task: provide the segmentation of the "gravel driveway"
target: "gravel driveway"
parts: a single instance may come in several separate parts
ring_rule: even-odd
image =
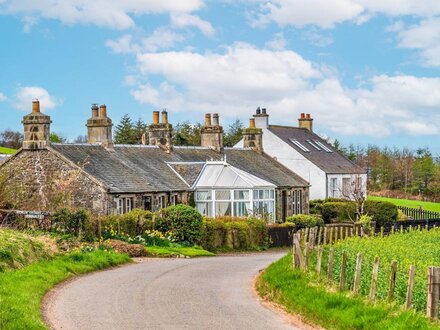
[[[282,257],[283,253],[255,253],[250,254],[191,259],[146,259],[139,263],[80,277],[57,288],[46,298],[45,317],[54,329],[295,329],[286,318],[262,305],[253,292],[252,281],[256,274],[272,262]]]

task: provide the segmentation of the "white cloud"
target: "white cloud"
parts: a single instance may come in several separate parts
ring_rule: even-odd
[[[417,1],[411,0],[330,0],[261,0],[259,9],[254,16],[255,21],[251,22],[252,25],[263,25],[273,21],[282,26],[290,25],[297,27],[303,27],[309,25],[313,25],[323,28],[332,28],[339,23],[350,21],[360,24],[365,22],[375,15],[381,14],[393,17],[408,15],[412,15],[422,17],[430,17],[440,14],[440,1],[422,0]]]
[[[393,134],[438,134],[440,130],[440,78],[420,78],[412,76],[375,76],[363,84],[369,87],[355,88],[347,88],[342,85],[333,71],[325,67],[319,67],[290,50],[276,51],[265,49],[258,49],[248,44],[236,43],[221,53],[206,52],[202,54],[188,51],[137,54],[137,61],[142,81],[147,81],[150,75],[162,77],[162,82],[157,85],[150,82],[137,84],[132,90],[132,95],[138,102],[151,104],[155,107],[165,107],[173,111],[218,112],[224,116],[235,118],[239,114],[249,117],[257,106],[266,106],[269,110],[273,121],[296,126],[297,115],[302,112],[309,112],[316,118],[318,127],[325,127],[337,134],[356,135],[366,135],[378,137]]]
[[[117,29],[125,29],[135,26],[132,16],[153,13],[166,13],[170,12],[189,13],[200,9],[203,5],[203,0],[187,0],[183,1],[167,0],[126,0],[122,1],[118,0],[96,0],[92,1],[82,0],[6,0],[0,4],[0,13],[13,14],[21,14],[29,17],[55,19],[69,25],[76,24],[90,24]]]
[[[43,112],[49,110],[53,109],[62,103],[62,101],[51,95],[49,93],[46,89],[36,86],[26,86],[18,88],[18,89],[15,95],[15,99],[13,100],[13,104],[15,108],[26,111],[31,110],[32,102],[33,99],[37,99],[40,101],[40,105]]]
[[[308,41],[312,44],[318,47],[325,47],[333,43],[333,38],[320,32],[318,32],[316,28],[312,28],[307,30],[302,34],[302,38]]]
[[[287,42],[287,41],[284,36],[283,33],[276,33],[273,39],[269,41],[265,44],[266,48],[274,50],[283,50],[286,48]]]
[[[191,15],[186,13],[171,13],[171,25],[178,28],[195,27],[199,29],[204,35],[209,36],[214,36],[215,31],[211,24],[207,21],[203,20],[199,17],[195,15]]]
[[[4,94],[0,92],[0,102],[5,101],[7,98]]]
[[[402,24],[404,23],[398,23],[390,27],[389,30],[397,32],[398,34],[399,47],[403,48],[419,50],[422,62],[425,66],[440,66],[440,17],[435,17],[422,20],[419,24],[407,27]]]

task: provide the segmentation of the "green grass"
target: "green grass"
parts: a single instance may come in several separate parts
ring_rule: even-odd
[[[54,246],[50,247],[51,243],[55,244],[49,237],[41,235],[38,237],[34,237],[25,233],[13,230],[5,229],[0,229],[0,272],[11,269],[15,269],[23,267],[37,261],[50,259],[54,255],[55,251],[53,251]]]
[[[17,150],[9,148],[3,147],[0,146],[0,154],[14,154]]]
[[[256,287],[260,295],[283,306],[288,312],[299,314],[307,321],[321,326],[328,329],[440,329],[439,325],[431,322],[426,318],[413,311],[403,311],[400,307],[378,303],[374,305],[366,303],[362,297],[352,297],[345,293],[331,292],[317,279],[311,275],[307,275],[297,270],[293,270],[291,264],[292,256],[289,254],[272,265],[258,278]]]
[[[44,294],[54,286],[64,280],[75,275],[89,272],[127,262],[131,259],[128,256],[106,251],[95,251],[90,253],[85,253],[75,252],[64,256],[58,257],[50,261],[44,261],[36,263],[19,270],[0,273],[0,329],[4,330],[11,329],[47,329],[42,319],[41,305]]]
[[[211,252],[207,251],[200,247],[177,247],[169,246],[171,247],[161,246],[147,246],[146,249],[149,256],[158,257],[171,257],[181,255],[191,257],[214,256],[215,254]]]
[[[369,291],[372,271],[372,266],[375,256],[379,256],[379,273],[376,296],[380,299],[386,299],[390,272],[390,265],[392,260],[396,260],[398,264],[398,271],[396,281],[395,299],[399,305],[403,305],[406,295],[409,268],[412,264],[416,266],[416,273],[413,297],[413,304],[415,309],[424,313],[426,306],[426,283],[428,266],[440,266],[440,255],[439,251],[440,241],[440,228],[427,231],[414,230],[403,233],[396,233],[382,238],[378,237],[365,238],[355,237],[344,240],[333,245],[335,252],[334,270],[335,280],[339,280],[341,257],[344,250],[348,254],[347,271],[347,283],[351,286],[353,282],[356,256],[359,251],[363,254],[363,261],[361,277],[361,294],[368,295]],[[326,246],[323,256],[323,265],[326,265],[329,247]],[[311,262],[314,265],[316,257],[313,252]]]
[[[379,201],[385,201],[390,202],[398,206],[403,206],[415,208],[420,208],[421,206],[423,210],[430,211],[440,212],[440,203],[428,202],[413,200],[389,198],[372,196],[368,196],[368,200]]]

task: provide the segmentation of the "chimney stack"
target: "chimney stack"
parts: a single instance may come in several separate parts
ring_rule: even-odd
[[[243,147],[246,148],[251,148],[256,152],[261,154],[263,152],[262,129],[260,128],[256,128],[255,125],[255,118],[250,118],[249,121],[249,128],[245,128],[242,133],[243,137]]]
[[[98,143],[109,150],[113,150],[112,135],[112,121],[107,115],[107,109],[105,104],[99,105],[99,108],[97,104],[92,104],[91,108],[92,116],[87,121],[86,125],[88,132],[88,143]]]
[[[218,112],[212,115],[213,122],[211,126],[211,114],[205,114],[205,126],[201,130],[201,147],[208,147],[218,152],[222,152],[224,148],[223,145],[223,132],[224,134],[223,128],[219,123],[219,117]]]
[[[50,143],[50,126],[51,122],[50,117],[40,112],[40,104],[38,99],[32,100],[32,112],[24,117],[22,122],[24,129],[23,150],[38,150],[45,149]]]
[[[267,128],[269,125],[269,116],[266,111],[266,108],[262,108],[262,110],[259,106],[256,110],[256,113],[252,116],[256,119],[255,120],[256,127],[261,128]]]
[[[159,111],[153,111],[153,123],[149,127],[149,144],[152,145],[158,146],[162,149],[169,153],[172,151],[172,125],[168,121],[168,115],[165,109],[162,112],[162,123],[159,122]]]
[[[298,120],[298,127],[307,129],[312,132],[313,132],[313,120],[310,115],[310,114],[301,113],[300,117]]]

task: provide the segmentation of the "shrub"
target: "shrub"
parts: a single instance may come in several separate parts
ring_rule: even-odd
[[[51,226],[53,230],[62,232],[74,235],[78,238],[82,231],[84,232],[88,224],[89,218],[87,212],[83,210],[73,211],[66,209],[62,209],[54,214],[52,221],[52,226]]]
[[[135,209],[130,212],[120,215],[111,215],[95,219],[94,227],[99,227],[100,222],[101,233],[98,233],[98,237],[100,234],[105,238],[120,238],[123,236],[135,237],[139,235],[143,235],[146,230],[154,229],[155,223],[155,214],[149,211],[145,211],[140,209]],[[96,232],[98,232],[100,228],[96,228]]]
[[[389,226],[393,224],[397,221],[398,211],[397,206],[389,202],[377,201],[366,201],[365,208],[365,213],[373,217],[373,219],[376,223],[376,226]]]
[[[193,245],[200,242],[202,231],[202,216],[197,210],[187,205],[181,204],[168,207],[162,211],[162,215],[158,222],[158,227],[161,232],[166,232],[171,231],[174,237],[177,242],[186,243]]]
[[[211,251],[220,250],[230,250],[234,249],[245,250],[254,250],[266,248],[268,245],[268,236],[266,223],[265,221],[254,217],[244,218],[225,217],[221,219],[215,218],[203,218],[203,232],[201,241],[201,245],[206,249]]]
[[[291,223],[295,225],[297,229],[300,229],[308,227],[322,226],[325,222],[319,217],[312,215],[298,214],[300,215],[295,215],[291,216],[286,219],[286,223]]]
[[[363,231],[366,235],[370,235],[372,228],[372,223],[373,217],[368,215],[361,215],[358,222],[362,227]]]
[[[321,211],[322,217],[325,223],[353,221],[356,217],[356,207],[354,202],[344,201],[346,202],[327,202],[323,203],[321,207]]]

